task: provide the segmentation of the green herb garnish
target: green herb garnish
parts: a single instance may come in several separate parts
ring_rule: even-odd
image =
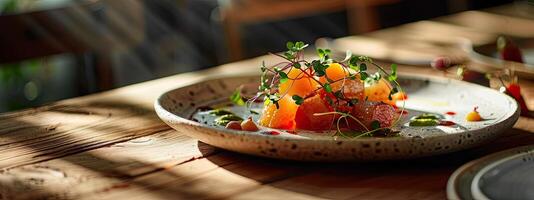
[[[295,104],[300,105],[303,103],[304,99],[301,97],[297,95],[293,95],[292,98],[295,102]]]
[[[410,121],[409,126],[435,126],[439,124],[439,120],[435,119],[430,119],[426,118],[428,119],[415,119]]]
[[[409,126],[434,126],[439,125],[440,121],[442,118],[442,117],[436,114],[429,113],[426,113],[413,117],[409,123]]]
[[[234,91],[230,97],[231,102],[235,104],[235,105],[239,105],[240,106],[245,105],[245,102],[241,96],[241,91],[242,87],[237,88],[235,91]]]
[[[243,118],[240,117],[236,115],[232,114],[226,114],[228,115],[223,115],[215,119],[214,122],[218,125],[222,126],[226,126],[230,121],[243,121]]]

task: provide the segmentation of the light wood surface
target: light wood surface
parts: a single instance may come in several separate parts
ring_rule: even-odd
[[[274,160],[243,155],[215,148],[188,137],[171,129],[159,120],[153,110],[153,102],[162,92],[217,76],[258,71],[261,61],[274,62],[272,57],[264,56],[248,60],[232,63],[203,71],[182,74],[130,86],[102,93],[58,102],[43,107],[0,115],[0,199],[312,199],[445,199],[446,181],[453,171],[466,162],[500,150],[534,143],[534,119],[521,117],[515,126],[495,141],[470,150],[430,158],[372,163],[306,163]],[[385,42],[389,32],[400,38],[410,37],[410,28],[427,24],[428,31],[437,34],[442,30],[457,34],[470,35],[483,41],[494,36],[483,31],[484,27],[464,27],[460,22],[451,24],[440,19],[440,22],[424,21],[384,30],[362,36]],[[530,109],[534,109],[534,81],[521,80],[523,92]],[[402,65],[398,68],[404,73],[419,73],[438,76],[442,75],[425,66],[412,66]],[[335,41],[350,48],[351,36]],[[440,36],[429,34],[430,38],[445,39],[455,34]],[[460,20],[464,12],[452,18]]]

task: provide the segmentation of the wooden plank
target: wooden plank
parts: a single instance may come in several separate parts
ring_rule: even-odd
[[[394,167],[381,164],[383,165],[363,165],[363,167],[351,165],[344,167],[337,167],[326,170],[320,170],[313,173],[288,179],[268,185],[271,188],[277,188],[277,191],[285,192],[290,191],[290,194],[301,194],[320,198],[331,199],[424,199],[444,199],[443,187],[447,180],[449,171],[446,169],[433,170],[425,169],[424,173],[420,173],[421,168],[415,168],[411,170],[399,169],[398,166]],[[263,187],[257,191],[253,191],[237,196],[237,198],[260,196],[264,196],[263,192],[277,192],[263,189]],[[271,196],[278,196],[279,194],[270,193]]]
[[[153,135],[143,137],[106,147],[35,164],[4,170],[0,174],[0,197],[7,199],[65,198],[80,198],[85,195],[130,186],[129,180],[152,172],[159,171],[183,163],[217,153],[216,149],[174,131],[164,131]]]
[[[469,40],[475,45],[485,44],[496,40],[497,34],[483,32],[479,30],[457,25],[433,21],[420,21],[400,26],[386,29],[363,35],[346,37],[334,40],[332,48],[339,51],[351,50],[354,53],[369,56],[376,59],[388,60],[393,62],[417,65],[428,65],[435,57],[439,56],[446,55],[452,59],[454,63],[463,63],[468,60],[468,54],[460,48]]]
[[[86,196],[84,199],[119,199],[127,197],[133,199],[218,199],[242,193],[249,190],[259,187],[263,184],[277,181],[285,179],[289,177],[296,176],[309,171],[304,169],[302,164],[290,163],[265,159],[252,158],[247,156],[228,152],[224,152],[206,158],[192,161],[184,165],[180,165],[169,169],[134,179],[129,183],[139,185],[143,185],[143,187],[133,187]],[[195,170],[210,171],[202,174],[196,174]]]
[[[249,1],[242,4],[236,3],[223,10],[223,17],[227,17],[239,23],[246,23],[268,21],[291,18],[299,17],[321,13],[338,11],[346,8],[344,0],[316,0],[312,1],[306,0],[293,0],[291,1]],[[269,9],[265,9],[268,5]]]
[[[9,168],[51,159],[97,148],[166,130],[171,130],[168,126],[158,120],[152,110],[142,108],[132,104],[116,103],[111,102],[101,103],[92,102],[84,105],[57,107],[47,111],[0,121],[0,147],[0,168]]]
[[[312,200],[327,199],[319,197],[308,194],[302,193],[296,191],[290,190],[269,185],[265,185],[255,190],[236,195],[227,199],[246,200],[252,199],[261,200],[270,200],[274,197],[282,197],[287,199],[300,200]]]
[[[417,42],[427,42],[434,43],[438,45],[443,44],[451,44],[458,43],[461,38],[470,40],[474,44],[483,44],[494,41],[497,36],[496,36],[494,32],[484,32],[474,28],[447,23],[439,21],[429,21],[425,20],[398,26],[373,32],[365,35],[369,37],[376,38],[388,41],[393,40],[407,40]]]
[[[481,32],[491,33],[496,34],[501,34],[518,37],[529,38],[534,37],[534,20],[503,15],[495,14],[486,12],[478,11],[468,11],[440,18],[434,19],[439,21],[462,26],[477,30]]]

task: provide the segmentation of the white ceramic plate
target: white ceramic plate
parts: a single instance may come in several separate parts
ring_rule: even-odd
[[[531,189],[534,187],[534,146],[523,146],[492,154],[465,164],[453,173],[448,182],[447,189],[447,193],[448,199],[463,199],[467,200],[472,199],[534,199],[534,190]]]
[[[284,133],[277,135],[269,135],[256,132],[236,131],[203,123],[198,120],[191,120],[199,108],[216,104],[227,101],[229,96],[239,85],[246,84],[243,92],[254,93],[259,79],[257,75],[236,77],[221,77],[168,91],[160,96],[155,103],[155,109],[159,117],[166,123],[178,131],[208,144],[232,151],[273,158],[308,161],[360,161],[401,159],[427,156],[452,152],[472,147],[495,138],[504,130],[512,127],[519,117],[519,111],[516,102],[511,98],[494,90],[473,84],[444,78],[400,75],[399,82],[409,97],[405,104],[410,113],[398,124],[401,129],[400,137],[393,137],[381,138],[375,137],[347,138],[333,137],[328,134],[311,133],[297,134]],[[456,112],[455,116],[445,116],[447,120],[455,122],[456,126],[418,127],[410,127],[404,126],[411,116],[425,112],[441,114],[452,111]],[[479,122],[468,122],[464,120],[465,115],[472,110],[474,106],[478,106],[482,117],[487,120]]]

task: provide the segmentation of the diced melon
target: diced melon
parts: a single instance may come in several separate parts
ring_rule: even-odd
[[[330,84],[333,92],[338,91],[343,87],[343,91],[344,97],[351,99],[355,99],[362,100],[364,96],[364,87],[363,83],[360,79],[359,75],[356,75],[353,79],[347,78],[344,78],[350,75],[348,71],[341,65],[337,63],[332,63],[326,70],[326,76],[320,77],[320,82],[324,84],[328,82],[326,77],[335,82]]]
[[[279,102],[279,109],[275,105],[271,103],[265,106],[259,121],[260,125],[273,128],[282,129],[321,130],[329,130],[335,127],[335,122],[340,116],[335,114],[319,115],[322,113],[327,113],[335,110],[349,112],[369,129],[373,121],[378,121],[381,127],[387,127],[392,124],[396,116],[394,105],[394,101],[388,100],[388,96],[392,87],[386,80],[380,80],[375,84],[365,87],[363,81],[361,81],[359,75],[352,79],[345,77],[349,76],[349,72],[337,63],[333,63],[326,70],[326,77],[320,77],[318,81],[324,84],[329,82],[333,92],[340,91],[343,87],[343,96],[347,99],[357,99],[359,103],[353,106],[344,100],[337,99],[332,93],[328,93],[324,90],[314,91],[320,86],[317,82],[306,75],[299,69],[293,69],[287,72],[287,74],[290,80],[280,84],[278,94],[283,96]],[[357,122],[351,119],[346,119],[349,123],[348,127],[344,126],[355,130],[363,130],[364,128]],[[291,96],[297,95],[305,99],[301,105],[296,105]],[[327,103],[327,99],[331,99],[337,102],[331,105]],[[366,95],[371,102],[364,102],[363,100]],[[338,107],[333,108],[334,104]],[[337,81],[332,84],[331,81]]]
[[[298,108],[295,117],[295,124],[297,129],[308,130],[328,130],[332,128],[333,122],[337,116],[333,115],[325,115],[317,116],[313,114],[317,114],[329,112],[333,111],[329,107],[326,102],[324,102],[320,95],[317,94],[315,95],[304,100],[304,101]]]
[[[293,95],[297,95],[303,98],[316,89],[318,84],[300,70],[294,68],[287,73],[289,80],[279,85],[279,90],[278,94],[283,96],[278,103],[280,104],[278,109],[275,104],[270,104],[265,106],[260,119],[259,122],[260,125],[273,128],[284,129],[293,129],[295,124],[294,120],[296,112],[298,107],[292,98]]]
[[[326,77],[331,80],[334,81],[340,80],[348,76],[349,74],[349,73],[341,64],[337,63],[331,63],[327,69],[326,67],[326,76],[320,77],[320,82],[322,83],[326,83],[327,81]],[[342,85],[340,84],[335,84],[336,85]],[[334,86],[334,83],[333,85],[331,86]]]
[[[262,114],[259,120],[259,124],[263,126],[280,129],[293,129],[295,124],[295,115],[298,106],[293,101],[290,96],[287,95],[278,101],[279,109],[277,108],[275,104],[271,103],[265,106],[262,112]]]
[[[377,82],[371,85],[365,87],[365,95],[369,101],[375,101],[380,102],[380,101],[391,105],[395,105],[395,101],[389,100],[389,94],[391,90],[392,87],[389,82],[388,82],[384,79],[382,79]]]
[[[298,95],[302,97],[306,96],[310,93],[317,88],[318,84],[313,80],[310,78],[300,70],[295,68],[293,68],[287,73],[289,80],[279,85],[279,93],[281,94],[285,94],[289,96]],[[295,80],[290,80],[292,79],[297,79]],[[308,72],[311,73],[313,72]]]

